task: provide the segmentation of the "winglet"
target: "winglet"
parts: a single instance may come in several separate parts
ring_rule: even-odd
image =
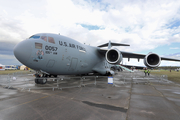
[[[114,43],[110,43],[112,42],[110,40],[109,43],[104,44],[97,47],[107,47],[107,45],[109,50],[112,46],[131,46],[127,44]]]

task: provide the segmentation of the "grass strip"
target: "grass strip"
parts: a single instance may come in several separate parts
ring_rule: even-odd
[[[12,74],[18,72],[22,72],[20,73],[26,74],[30,73],[30,71],[18,70],[2,70],[4,71],[0,71],[0,75],[5,75]]]
[[[171,71],[171,72],[168,70],[162,70],[158,71],[154,70],[150,72],[152,73],[150,74],[157,75],[167,75],[168,76],[168,80],[170,80],[176,83],[180,83],[180,72],[175,71]]]

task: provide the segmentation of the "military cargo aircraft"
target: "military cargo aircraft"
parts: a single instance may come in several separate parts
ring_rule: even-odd
[[[41,77],[45,78],[49,76],[66,75],[77,75],[92,73],[99,73],[103,75],[109,75],[109,74],[113,75],[115,73],[110,68],[114,65],[119,64],[123,58],[128,58],[129,61],[131,58],[135,58],[140,59],[144,59],[144,63],[146,66],[151,68],[160,66],[161,60],[178,61],[180,60],[176,59],[161,57],[154,53],[150,53],[146,55],[127,52],[121,51],[116,48],[112,48],[112,46],[130,46],[126,44],[114,43],[111,42],[95,47],[83,44],[75,40],[61,35],[48,33],[41,33],[33,35],[28,39],[24,40],[15,46],[14,50],[14,54],[17,59],[23,64],[37,71],[35,83],[40,84],[45,84],[47,81],[47,79],[40,79]],[[103,47],[108,47],[106,49]]]

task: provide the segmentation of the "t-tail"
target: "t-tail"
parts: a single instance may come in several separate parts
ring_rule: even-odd
[[[114,43],[113,44],[110,40],[109,43],[106,43],[99,46],[97,47],[108,47],[109,50],[112,46],[131,46],[127,44]]]

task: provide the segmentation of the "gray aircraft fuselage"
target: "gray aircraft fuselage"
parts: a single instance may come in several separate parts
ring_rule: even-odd
[[[110,69],[111,65],[107,62],[104,55],[99,53],[98,51],[99,47],[93,47],[88,45],[82,44],[79,42],[70,38],[61,35],[45,33],[41,33],[43,34],[36,34],[25,40],[16,45],[14,49],[14,54],[17,59],[23,64],[35,70],[55,75],[60,75],[81,74],[85,74],[94,72],[98,72],[102,74],[106,74],[106,72],[111,70]]]
[[[109,74],[113,75],[115,73],[110,68],[115,65],[120,63],[123,58],[128,58],[129,61],[131,57],[132,58],[137,58],[138,62],[140,59],[144,59],[144,64],[149,68],[153,68],[159,66],[162,60],[173,61],[180,62],[180,60],[178,59],[162,57],[155,53],[141,54],[134,53],[121,51],[115,48],[110,48],[113,46],[130,46],[126,44],[114,43],[109,42],[104,44],[97,47],[93,47],[88,45],[82,44],[79,42],[70,38],[61,35],[46,33],[42,33],[40,34],[36,34],[32,36],[28,39],[21,42],[15,46],[14,50],[14,54],[17,59],[23,64],[43,74],[44,76],[49,75],[71,75],[92,73],[96,72],[105,75],[103,74],[109,75]],[[109,47],[106,49],[101,47]]]

